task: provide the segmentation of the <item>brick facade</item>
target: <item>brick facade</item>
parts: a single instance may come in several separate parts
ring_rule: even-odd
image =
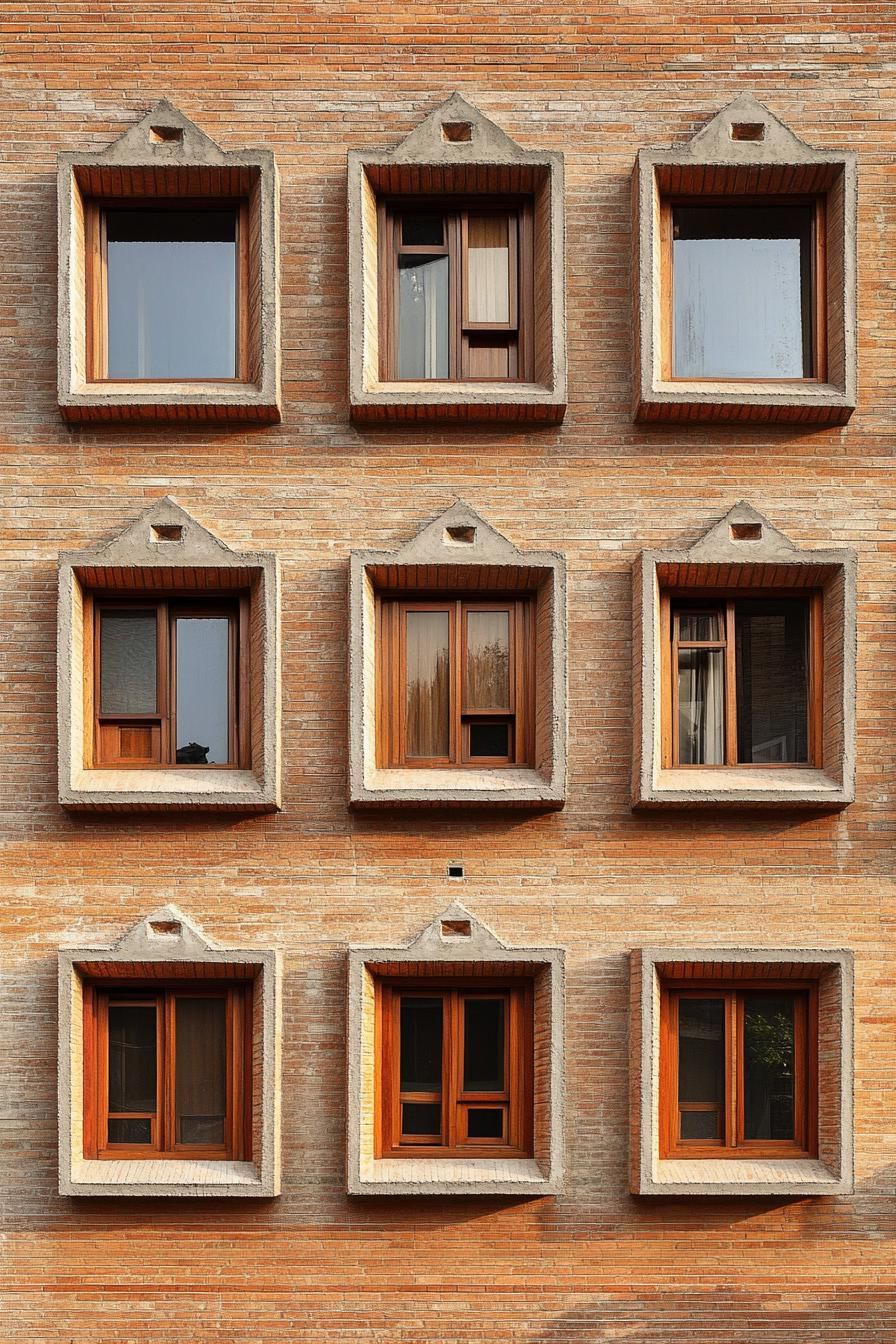
[[[893,26],[886,7],[670,4],[413,3],[402,9],[355,0],[340,5],[78,4],[34,0],[2,10],[3,246],[0,250],[2,606],[0,946],[4,1344],[228,1344],[232,1341],[375,1344],[884,1344],[893,1337],[894,1275],[893,839],[896,654],[892,485],[894,414]],[[750,91],[807,144],[859,153],[858,409],[844,427],[632,423],[631,173],[639,147],[683,144],[737,94]],[[280,176],[283,416],[280,425],[65,425],[56,398],[56,154],[105,148],[164,95],[226,149],[272,149]],[[349,421],[346,150],[388,151],[456,88],[524,148],[565,154],[568,409],[562,426],[353,424]],[[56,556],[99,545],[167,493],[236,551],[275,553],[282,580],[282,812],[263,815],[68,814],[59,806],[56,773]],[[857,799],[840,811],[632,811],[632,565],[641,550],[688,547],[744,498],[802,548],[852,548],[858,555]],[[348,810],[348,585],[350,549],[393,551],[460,497],[519,549],[562,552],[568,574],[569,766],[565,808],[553,811]],[[221,946],[282,952],[282,1194],[271,1200],[79,1199],[57,1194],[57,949],[112,945],[148,912],[172,903]],[[511,945],[566,950],[566,1184],[559,1197],[356,1198],[346,1194],[347,947],[405,944],[456,898]],[[633,948],[850,948],[855,954],[855,1193],[837,1198],[640,1198],[629,1193],[629,961]]]

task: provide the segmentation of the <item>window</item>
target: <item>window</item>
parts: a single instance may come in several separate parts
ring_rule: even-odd
[[[662,1157],[713,1157],[814,1156],[817,1151],[817,992],[815,986],[763,980],[681,986],[672,981],[663,983],[661,1013],[660,1105]]]
[[[688,381],[728,379],[780,380],[825,379],[826,325],[825,298],[825,198],[662,198],[663,267],[666,346],[663,359],[667,377]]]
[[[532,206],[529,200],[510,205],[486,200],[465,205],[455,202],[443,208],[436,202],[380,203],[379,211],[381,310],[380,375],[383,380],[529,381],[533,378],[532,331]]]
[[[85,601],[86,621],[94,627],[94,726],[93,763],[97,766],[240,766],[248,761],[246,706],[248,702],[247,665],[241,650],[247,644],[248,598],[218,602],[187,600],[137,601],[95,593]]]
[[[821,765],[821,644],[823,621],[821,593],[796,597],[740,597],[702,601],[689,594],[679,597],[663,594],[662,619],[668,623],[669,685],[667,700],[667,766]]]
[[[214,985],[207,981],[162,990],[142,984],[113,988],[88,982],[84,987],[85,1037],[85,1156],[105,1159],[174,1157],[249,1160],[251,1127],[251,987]]]
[[[88,368],[90,380],[165,381],[245,380],[247,376],[248,202],[203,203],[159,201],[106,201],[89,199],[85,204],[87,259]]]
[[[381,683],[380,708],[385,764],[405,767],[529,765],[532,759],[533,711],[534,603],[524,600],[490,601],[382,600],[379,610]]]
[[[380,1048],[381,1156],[412,1156],[521,1157],[531,1155],[532,986],[452,985],[409,980],[379,984],[382,1037]]]

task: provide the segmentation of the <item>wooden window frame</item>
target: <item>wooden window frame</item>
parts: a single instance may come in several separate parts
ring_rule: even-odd
[[[195,197],[145,198],[135,197],[89,197],[84,202],[86,351],[87,384],[191,385],[237,384],[250,382],[249,292],[250,288],[249,255],[249,201],[243,197]],[[107,217],[110,210],[150,211],[157,210],[178,211],[227,210],[234,211],[236,232],[235,377],[225,378],[179,377],[157,378],[111,378],[108,374],[108,258]]]
[[[251,1160],[253,1048],[253,982],[165,980],[153,979],[121,982],[85,981],[83,992],[84,1046],[84,1157],[104,1160]],[[225,1141],[223,1145],[184,1144],[175,1142],[175,1000],[179,997],[226,999],[226,1045],[227,1063]],[[153,1127],[150,1145],[108,1143],[108,1013],[110,1002],[156,1005],[157,1035],[157,1096],[155,1113],[114,1113],[113,1118],[150,1118]]]
[[[249,721],[249,597],[247,593],[227,594],[199,601],[195,593],[172,594],[156,599],[138,591],[132,599],[121,593],[90,592],[84,596],[85,647],[90,653],[89,665],[85,665],[86,732],[85,751],[90,769],[168,769],[218,770],[250,768]],[[227,762],[200,764],[177,764],[176,754],[176,620],[190,617],[225,618],[229,621],[228,663],[228,690],[229,758]],[[156,611],[157,629],[156,712],[139,714],[102,713],[101,706],[101,613],[111,611]],[[103,726],[154,726],[154,757],[107,756],[109,748],[103,741]]]
[[[661,981],[660,1019],[659,1124],[660,1158],[728,1159],[813,1158],[818,1156],[818,986],[814,980],[731,979],[669,979]],[[794,1034],[794,1140],[744,1140],[743,1031],[743,995],[752,993],[795,995]],[[678,1004],[682,998],[722,998],[725,1003],[725,1094],[722,1101],[722,1137],[717,1141],[679,1139],[678,1117]],[[707,1104],[688,1103],[688,1110],[717,1109]]]
[[[379,377],[383,383],[526,383],[534,381],[534,203],[529,196],[504,199],[485,197],[411,197],[380,199],[378,208]],[[406,379],[398,378],[399,257],[405,255],[444,255],[449,257],[449,369],[447,378]],[[510,310],[508,323],[473,323],[467,319],[467,293],[468,221],[471,215],[509,217],[510,278]],[[468,370],[470,335],[513,334],[518,338],[507,345],[510,373],[506,376],[471,376]],[[442,215],[444,219],[443,245],[404,245],[401,240],[401,217],[406,214]]]
[[[661,705],[661,739],[663,768],[680,770],[751,769],[823,769],[824,594],[822,589],[765,588],[726,589],[694,588],[667,588],[660,592],[660,624],[662,700]],[[807,728],[808,760],[804,762],[740,762],[737,758],[737,698],[734,617],[737,601],[770,601],[801,599],[808,605],[809,626],[808,645]],[[724,676],[725,762],[713,765],[678,762],[678,653],[680,648],[724,648]],[[724,638],[717,641],[686,641],[682,646],[677,639],[678,617],[689,609],[707,611],[713,608],[721,614]]]
[[[664,194],[660,197],[659,220],[660,256],[661,354],[661,379],[669,383],[734,384],[757,384],[776,383],[801,385],[824,384],[827,379],[827,345],[828,323],[827,287],[827,196],[822,193],[805,195],[738,195],[724,194],[686,195]],[[812,225],[810,300],[812,314],[810,330],[813,371],[811,375],[793,378],[767,376],[755,377],[678,377],[673,373],[674,343],[673,213],[676,208],[706,206],[739,208],[763,205],[813,206],[814,210]]]
[[[534,990],[530,979],[512,983],[492,977],[478,977],[472,980],[400,977],[376,981],[375,1040],[375,1144],[377,1157],[441,1158],[528,1158],[533,1152],[534,1090]],[[400,1005],[402,996],[416,997],[443,996],[442,1093],[400,1093]],[[463,1003],[467,998],[504,998],[507,1003],[505,1018],[505,1088],[501,1093],[463,1092]],[[442,1105],[442,1142],[434,1144],[428,1136],[401,1138],[401,1102]],[[504,1138],[467,1140],[467,1111],[478,1108],[502,1109],[505,1115]]]
[[[378,593],[376,600],[376,736],[378,761],[383,768],[433,769],[524,768],[534,764],[535,712],[535,598],[518,594],[479,600],[469,595],[436,594],[431,600],[422,595]],[[406,749],[406,616],[409,611],[448,612],[450,617],[449,756],[428,758],[408,756]],[[472,611],[506,611],[510,612],[510,705],[508,710],[465,710],[463,680],[466,664],[466,615]],[[509,722],[510,751],[507,757],[469,756],[469,731],[471,722]]]

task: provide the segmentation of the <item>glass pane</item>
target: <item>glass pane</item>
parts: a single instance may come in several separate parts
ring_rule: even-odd
[[[469,1139],[500,1139],[504,1137],[504,1108],[470,1108],[467,1112],[467,1135]]]
[[[722,614],[716,610],[705,612],[681,612],[679,618],[679,641],[684,642],[709,642],[718,641],[723,638],[723,629]]]
[[[176,763],[183,765],[224,764],[230,760],[229,739],[229,619],[220,617],[191,617],[176,619]]]
[[[450,662],[449,651],[450,617],[448,612],[411,612],[407,613],[406,633],[407,655],[406,751],[408,757],[443,758],[448,756],[450,747]]]
[[[177,1143],[223,1144],[225,1135],[226,1091],[226,1003],[224,998],[199,998],[177,997],[175,1003],[175,1111]]]
[[[157,708],[157,617],[154,611],[104,611],[100,616],[100,711],[107,714],[129,714],[154,713]]]
[[[510,319],[510,272],[509,221],[507,216],[471,216],[468,221],[467,292],[467,319],[472,323],[508,323]]]
[[[466,998],[464,1002],[464,1038],[463,1091],[468,1092],[498,1092],[504,1090],[505,1062],[505,1000],[500,998],[490,999]]]
[[[721,1105],[724,1099],[725,1044],[724,1039],[725,1007],[723,999],[696,999],[680,998],[678,1026],[679,1064],[678,1103],[713,1103]]]
[[[420,1103],[402,1103],[402,1134],[408,1136],[432,1137],[441,1140],[441,1108],[440,1104]]]
[[[399,257],[398,365],[397,376],[402,379],[422,380],[448,377],[449,367],[449,260],[447,256],[430,257],[414,255]]]
[[[107,212],[108,376],[112,378],[232,378],[236,376],[236,213],[232,210],[111,210]]]
[[[811,272],[812,206],[688,206],[673,209],[673,262],[674,376],[683,378],[744,377],[798,378],[812,374],[811,337]]]
[[[402,996],[400,1006],[400,1092],[442,1092],[442,1040],[443,1000],[437,997],[423,998]]]
[[[679,764],[724,764],[724,650],[679,650],[678,686],[679,702],[678,728],[679,732]]]
[[[152,1140],[151,1125],[151,1120],[147,1118],[141,1119],[116,1119],[109,1117],[107,1124],[107,1141],[111,1144],[150,1144]]]
[[[468,611],[466,615],[466,646],[465,710],[510,709],[510,613],[506,611]]]
[[[719,1110],[708,1110],[704,1111],[680,1111],[680,1140],[711,1140],[718,1141],[722,1138],[720,1123],[721,1116]]]
[[[440,247],[444,245],[444,218],[440,215],[409,214],[402,216],[401,229],[401,241],[403,246],[415,246]]]
[[[139,1006],[109,1004],[108,1014],[108,1109],[111,1113],[145,1112],[156,1113],[156,1007],[151,1005]]]
[[[738,760],[746,762],[808,762],[808,707],[809,613],[807,603],[799,600],[740,602],[735,607]]]
[[[485,757],[508,758],[510,753],[510,724],[506,723],[471,722],[469,729],[469,754],[471,758]]]
[[[744,1002],[744,1135],[746,1139],[790,1140],[794,1139],[794,999],[792,995],[759,996],[747,995]]]

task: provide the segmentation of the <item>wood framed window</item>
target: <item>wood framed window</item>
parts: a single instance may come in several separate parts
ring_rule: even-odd
[[[534,751],[534,602],[519,598],[479,602],[462,598],[406,599],[379,597],[377,610],[378,688],[378,752],[384,765],[421,768],[531,765]]]
[[[377,1062],[378,1156],[517,1157],[532,1155],[532,1081],[533,1063],[531,983],[508,986],[488,979],[464,984],[408,979],[377,983]]]
[[[531,200],[446,202],[434,199],[380,202],[378,218],[379,242],[380,376],[384,381],[532,381],[534,376],[533,217]]]
[[[809,1157],[817,1156],[817,989],[814,983],[747,979],[736,982],[667,981],[661,987],[660,1052],[660,1148],[662,1157],[716,1158]]]
[[[200,984],[182,983],[159,989],[153,982],[111,987],[98,983],[84,984],[84,1113],[85,1158],[201,1158],[247,1160],[251,1157],[252,986],[204,982]]]
[[[827,377],[826,220],[825,196],[733,196],[661,197],[660,216],[662,331],[662,377],[669,380],[694,381],[824,382]]]
[[[90,763],[95,766],[138,768],[169,766],[245,768],[248,764],[248,597],[225,600],[122,598],[96,594],[85,597],[86,645],[92,649],[92,670],[87,687],[91,730]]]
[[[245,199],[91,200],[85,201],[87,382],[244,382],[249,380],[249,208]]]
[[[821,592],[769,594],[760,590],[733,595],[701,593],[662,593],[660,610],[663,652],[663,762],[665,767],[718,766],[822,766],[823,599]]]

